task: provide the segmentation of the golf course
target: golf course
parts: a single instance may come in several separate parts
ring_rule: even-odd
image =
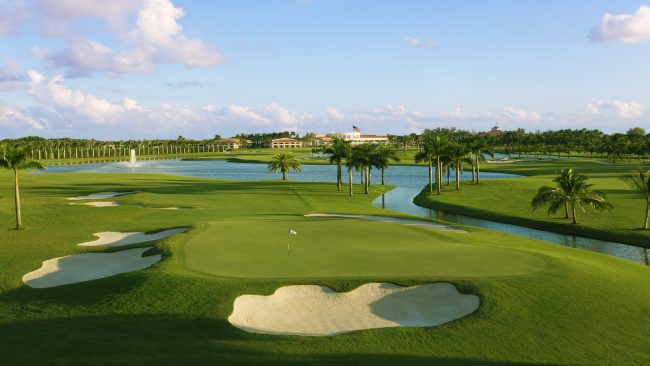
[[[361,185],[355,185],[353,198],[333,184],[286,181],[231,181],[164,174],[120,173],[21,173],[23,230],[10,230],[13,218],[13,173],[0,172],[0,220],[5,228],[0,234],[0,334],[3,365],[173,365],[184,364],[201,365],[394,364],[499,365],[647,364],[650,360],[647,346],[650,323],[650,268],[614,257],[479,228],[423,220],[374,207],[370,202],[393,187],[372,184],[366,196]],[[449,283],[457,297],[477,296],[477,305],[434,326],[401,326],[364,323],[343,334],[317,336],[283,335],[281,331],[247,331],[229,322],[237,298],[250,295],[271,296],[280,288],[312,285],[325,286],[325,295],[367,289],[371,283],[386,283],[381,291],[398,291],[406,285],[422,303],[422,285]],[[49,259],[98,253],[116,254],[139,248],[142,259],[156,256],[143,267],[92,280],[73,280],[68,284],[32,289],[22,279]],[[336,324],[345,324],[346,305],[332,317]],[[495,189],[508,179],[485,181],[480,187]],[[295,311],[320,314],[316,308],[300,309],[299,302]],[[84,201],[116,203],[112,205],[84,205]],[[79,266],[75,270],[96,272],[97,268]],[[320,330],[330,325],[310,319]],[[398,304],[411,298],[390,300],[389,304]],[[318,334],[318,330],[306,330],[299,333]]]

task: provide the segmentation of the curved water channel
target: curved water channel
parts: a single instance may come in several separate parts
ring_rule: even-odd
[[[461,215],[447,213],[443,211],[430,209],[414,205],[413,199],[427,183],[427,168],[423,166],[391,166],[385,173],[386,183],[397,187],[378,198],[372,203],[377,207],[427,218],[447,221],[459,224],[479,227],[506,232],[512,234],[546,241],[552,243],[599,252],[640,263],[647,264],[649,254],[645,248],[571,235],[561,234]],[[225,161],[148,160],[138,162],[135,167],[130,167],[127,162],[61,165],[49,166],[46,172],[52,173],[71,172],[121,172],[164,173],[188,176],[214,178],[233,180],[261,180],[280,179],[279,174],[269,173],[265,164],[243,163],[232,163]],[[303,172],[289,174],[289,179],[306,182],[335,182],[335,165],[303,165]],[[517,175],[487,172],[480,175],[483,179],[513,178]],[[378,183],[379,175],[376,170],[373,174],[374,183]],[[353,181],[358,183],[360,178],[358,174],[354,174]],[[470,178],[471,174],[466,172],[462,175],[464,179]]]

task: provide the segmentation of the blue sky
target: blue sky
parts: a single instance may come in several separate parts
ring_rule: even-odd
[[[375,1],[278,0],[274,1],[86,0],[0,0],[0,136],[13,137],[27,135],[109,138],[210,137],[216,133],[226,136],[244,132],[284,130],[322,132],[349,130],[353,123],[369,133],[408,133],[441,126],[485,131],[495,124],[507,129],[599,128],[609,132],[640,126],[650,130],[650,71],[650,4],[638,1]]]

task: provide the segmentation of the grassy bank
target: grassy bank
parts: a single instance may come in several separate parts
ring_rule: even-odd
[[[507,164],[486,164],[484,171],[502,172],[529,176],[525,178],[484,181],[479,185],[469,182],[463,183],[461,191],[442,185],[445,189],[441,195],[431,195],[424,191],[413,201],[420,206],[443,210],[448,212],[466,215],[566,234],[571,234],[646,247],[650,247],[650,232],[640,230],[645,212],[644,203],[619,177],[628,173],[636,166],[631,164],[610,165],[591,161],[554,161],[522,162]],[[564,219],[564,211],[550,217],[544,209],[532,210],[530,203],[540,186],[551,185],[552,174],[556,173],[561,169],[571,167],[589,176],[594,188],[604,191],[615,208],[612,212],[596,212],[587,208],[585,213],[578,211],[578,224],[574,225],[568,220]]]

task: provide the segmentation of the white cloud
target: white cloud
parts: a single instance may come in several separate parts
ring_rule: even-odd
[[[431,40],[424,40],[417,37],[409,36],[404,36],[402,39],[405,43],[412,47],[436,48],[437,46],[435,42]]]
[[[589,34],[589,38],[593,41],[608,41],[619,42],[628,44],[650,40],[650,6],[642,5],[635,13],[631,14],[614,15],[607,13],[602,17],[600,23],[593,28]]]
[[[538,121],[542,119],[541,114],[535,111],[527,111],[521,110],[511,107],[504,107],[501,111],[495,114],[496,118],[517,121]]]
[[[623,101],[602,99],[592,98],[587,104],[585,108],[587,114],[607,117],[630,118],[642,118],[645,114],[645,107],[638,102],[634,101],[627,102]]]
[[[44,130],[45,128],[44,124],[38,121],[30,116],[24,114],[20,111],[14,109],[6,105],[0,104],[0,127],[7,127],[13,129],[22,129],[25,127],[29,127],[29,129],[39,131]]]
[[[45,1],[43,5],[43,17],[42,22],[46,24],[48,34],[65,35],[69,43],[67,48],[53,52],[48,52],[38,48],[33,48],[33,53],[47,60],[51,67],[66,69],[69,77],[86,76],[95,71],[104,71],[110,74],[135,73],[148,73],[156,71],[156,63],[180,63],[189,68],[208,67],[224,63],[226,59],[219,51],[200,40],[189,38],[184,34],[182,25],[178,21],[186,14],[182,8],[175,7],[171,0],[115,1],[105,1],[92,6],[94,2],[75,0],[64,0],[60,5],[58,1]],[[94,40],[86,39],[84,35],[74,31],[75,20],[94,18],[104,18],[109,27],[126,48],[115,51],[108,46]],[[135,23],[130,29],[126,26]]]
[[[326,112],[329,117],[335,120],[340,120],[344,119],[344,115],[338,111],[335,107],[331,106],[327,106],[325,109]]]

